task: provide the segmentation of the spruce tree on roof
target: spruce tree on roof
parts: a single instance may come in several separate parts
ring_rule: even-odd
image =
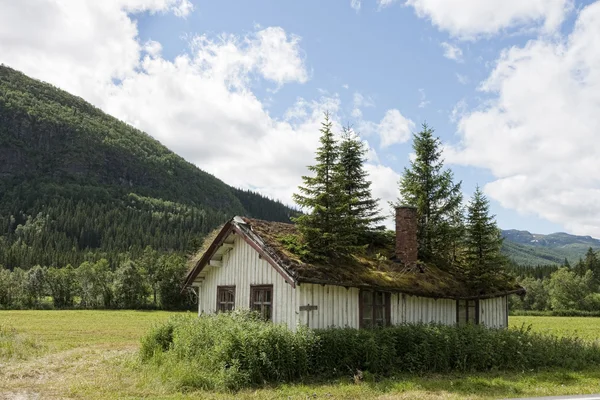
[[[405,169],[399,184],[400,197],[396,205],[406,205],[416,207],[418,219],[418,250],[419,258],[423,260],[435,260],[447,266],[453,262],[453,247],[460,230],[453,226],[456,214],[462,203],[461,183],[453,184],[453,174],[451,170],[444,170],[443,165],[441,145],[439,138],[433,136],[434,131],[427,124],[423,124],[422,130],[414,135],[413,146],[415,157]]]
[[[339,148],[332,131],[332,124],[329,114],[325,112],[325,117],[321,129],[320,146],[317,150],[315,159],[316,163],[308,168],[315,176],[303,176],[303,185],[299,187],[299,192],[293,195],[295,202],[301,207],[309,212],[294,219],[311,256],[318,258],[333,257],[346,255],[351,244],[351,239],[343,235],[349,231],[342,227],[343,217],[345,210],[345,200],[339,173],[336,173],[339,156]]]
[[[478,186],[467,208],[465,247],[466,270],[466,274],[474,285],[480,285],[489,281],[495,276],[502,271],[505,263],[505,259],[501,254],[501,249],[503,240],[500,231],[495,222],[495,216],[490,215],[489,204],[488,200]]]
[[[380,210],[378,206],[378,199],[373,199],[371,191],[371,183],[368,179],[368,174],[364,168],[366,149],[364,145],[356,134],[352,132],[350,128],[345,128],[339,151],[340,153],[337,172],[340,176],[347,206],[345,219],[347,220],[346,228],[353,237],[354,244],[358,245],[364,242],[368,233],[374,230],[382,230],[383,226],[378,226],[384,219],[380,214]]]

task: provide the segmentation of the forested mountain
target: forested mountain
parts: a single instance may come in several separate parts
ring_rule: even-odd
[[[205,234],[234,214],[241,214],[269,220],[288,221],[292,211],[282,204],[252,192],[235,189],[178,156],[150,136],[104,113],[82,99],[9,68],[0,64],[0,264],[11,269],[17,267],[28,268],[36,264],[61,267],[70,264],[77,266],[84,260],[105,257],[114,265],[122,253],[137,258],[146,246],[165,252],[184,253],[195,249]]]
[[[503,230],[502,234],[504,238],[503,253],[516,263],[522,265],[562,265],[566,259],[573,264],[583,257],[589,248],[597,250],[600,249],[600,240],[587,236],[577,236],[561,232],[546,235],[538,234],[533,234],[527,231],[511,230]]]

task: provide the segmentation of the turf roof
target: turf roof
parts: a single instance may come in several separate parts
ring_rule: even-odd
[[[232,220],[221,229],[227,229],[228,224],[234,224],[266,253],[298,283],[307,283],[326,284],[349,287],[374,288],[391,291],[395,291],[418,296],[443,298],[491,297],[508,293],[522,292],[523,288],[518,285],[515,280],[507,276],[497,279],[485,287],[474,291],[458,276],[430,264],[421,263],[411,266],[406,266],[393,260],[393,247],[383,248],[360,255],[356,255],[342,262],[306,263],[288,249],[283,243],[283,238],[298,234],[296,227],[292,224],[273,222],[243,217],[243,222]],[[199,254],[191,274],[198,269],[203,254]],[[217,236],[212,234],[207,239],[211,241]],[[377,252],[389,257],[376,257]],[[210,243],[206,243],[203,249],[209,248]]]

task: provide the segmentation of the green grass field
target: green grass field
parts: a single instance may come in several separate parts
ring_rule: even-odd
[[[140,338],[152,324],[166,319],[173,313],[161,312],[112,311],[0,311],[0,326],[13,326],[21,336],[37,344],[35,352],[25,359],[3,356],[0,351],[0,398],[89,399],[135,399],[139,398],[184,399],[200,398],[225,399],[235,396],[231,393],[194,392],[184,393],[177,392],[136,361]],[[432,399],[473,399],[519,397],[600,392],[600,369],[579,372],[563,371],[476,374],[467,376],[455,375],[401,376],[376,382],[353,383],[350,378],[336,381],[277,386],[245,391],[235,394],[236,398],[260,399],[284,398],[289,399],[323,398]],[[563,335],[577,334],[588,340],[600,339],[600,318],[548,317],[510,317],[512,326],[531,325],[533,329]]]

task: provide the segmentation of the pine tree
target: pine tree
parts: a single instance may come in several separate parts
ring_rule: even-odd
[[[316,175],[314,177],[302,176],[304,185],[299,187],[300,194],[293,194],[294,201],[301,207],[310,211],[294,219],[308,250],[309,255],[318,258],[341,256],[348,254],[351,238],[343,237],[343,233],[348,231],[341,227],[345,208],[344,194],[342,190],[339,176],[336,172],[339,155],[339,148],[335,140],[329,115],[327,112],[320,131],[321,135],[320,141],[321,145],[316,152],[316,164],[307,168]]]
[[[348,230],[348,236],[353,237],[353,242],[356,246],[362,243],[370,232],[384,228],[376,225],[383,221],[378,204],[379,199],[373,199],[371,191],[371,182],[367,179],[368,175],[364,168],[366,149],[364,145],[357,136],[349,128],[345,128],[343,139],[339,147],[339,161],[336,172],[341,182],[346,208],[344,218],[345,222],[344,228]]]
[[[413,147],[416,157],[405,170],[399,184],[400,197],[397,204],[416,207],[418,219],[418,247],[419,258],[425,260],[435,260],[447,265],[452,262],[452,244],[456,241],[458,229],[453,225],[452,220],[456,221],[456,214],[462,203],[461,183],[453,184],[453,174],[451,170],[443,170],[441,143],[439,139],[433,136],[434,130],[423,124],[422,130],[414,136]]]
[[[475,192],[467,207],[465,250],[466,274],[470,279],[473,284],[478,285],[488,281],[502,271],[504,263],[504,259],[500,252],[503,240],[500,231],[495,222],[495,216],[490,215],[489,204],[488,200],[478,186]]]

